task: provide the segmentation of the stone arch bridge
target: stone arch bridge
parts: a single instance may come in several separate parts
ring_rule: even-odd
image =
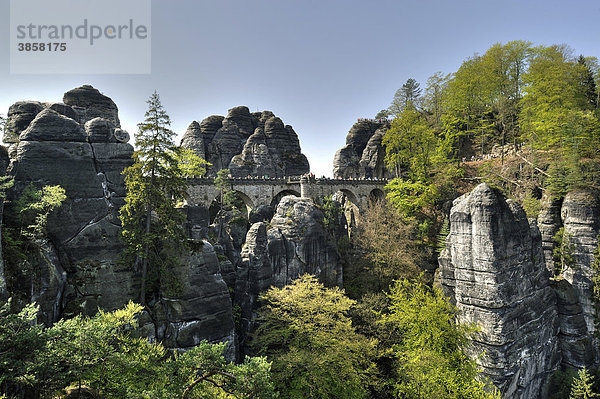
[[[312,199],[318,203],[325,197],[340,191],[344,193],[349,201],[356,205],[359,209],[364,209],[371,200],[384,198],[383,189],[388,180],[347,180],[323,178],[319,179],[303,177],[301,178],[232,178],[228,180],[229,187],[240,195],[249,210],[261,205],[268,205],[275,206],[284,195],[292,195]],[[188,194],[187,203],[191,205],[203,205],[207,207],[220,195],[219,189],[215,186],[213,178],[188,179]]]

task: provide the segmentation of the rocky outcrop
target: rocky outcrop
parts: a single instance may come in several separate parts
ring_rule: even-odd
[[[545,267],[539,230],[535,224],[530,227],[524,212],[514,201],[508,200],[485,184],[481,184],[470,193],[455,200],[450,213],[450,232],[439,260],[439,280],[445,292],[453,299],[459,311],[458,321],[477,324],[480,329],[473,337],[470,351],[477,360],[485,376],[490,378],[506,398],[538,398],[548,378],[558,367],[561,359],[557,336],[559,328],[555,293],[549,285],[549,274]]]
[[[556,271],[554,262],[553,251],[555,243],[553,238],[558,231],[562,227],[561,212],[562,200],[554,199],[547,199],[544,204],[545,205],[538,217],[537,221],[542,239],[542,245],[546,266],[550,273],[554,275]]]
[[[241,308],[241,331],[251,331],[259,295],[270,286],[282,287],[301,275],[307,273],[315,275],[324,283],[330,286],[342,286],[342,266],[336,247],[331,242],[323,227],[323,213],[310,199],[287,196],[282,198],[268,227],[266,223],[260,222],[253,224],[246,237],[246,242],[241,254],[242,260],[237,272],[235,299]],[[244,344],[244,333],[239,343]]]
[[[11,170],[15,180],[14,190],[9,194],[15,199],[26,186],[59,185],[65,189],[67,198],[60,210],[50,218],[48,225],[49,244],[45,245],[42,269],[48,270],[46,281],[36,285],[40,290],[33,290],[48,321],[56,320],[63,312],[67,315],[82,312],[93,315],[99,307],[110,310],[120,307],[135,295],[134,270],[119,263],[123,248],[120,239],[120,224],[117,211],[124,200],[125,191],[122,172],[132,161],[133,147],[124,142],[124,133],[118,129],[117,109],[113,102],[93,88],[85,86],[65,94],[65,104],[47,104],[20,134]]]
[[[192,122],[185,133],[181,145],[194,150],[198,155],[212,164],[208,169],[208,175],[215,175],[218,170],[228,168],[234,177],[259,176],[278,177],[303,175],[309,171],[309,165],[307,159],[301,152],[298,137],[291,126],[285,124],[270,111],[251,113],[247,107],[241,106],[230,109],[226,117],[218,116],[211,116],[205,119],[201,123]]]
[[[166,347],[189,349],[197,345],[203,340],[211,342],[228,342],[227,358],[234,360],[235,356],[235,336],[231,301],[228,289],[219,271],[219,262],[216,254],[211,244],[206,241],[192,240],[190,244],[191,248],[190,254],[167,271],[173,286],[168,290],[152,305],[153,315],[152,331],[148,335],[163,342]]]
[[[552,285],[557,294],[559,320],[561,325],[559,339],[564,366],[573,367],[593,367],[599,363],[598,343],[595,333],[596,306],[593,300],[592,265],[594,261],[600,229],[600,205],[598,192],[588,189],[577,189],[567,194],[564,199],[553,199],[546,201],[544,208],[538,217],[538,221],[542,235],[542,244],[547,267],[550,272],[558,275]],[[553,251],[557,244],[553,238],[560,228],[564,229],[563,235],[564,247],[572,259],[572,265],[555,265]]]
[[[391,177],[384,164],[385,151],[382,145],[382,139],[385,133],[389,128],[389,123],[381,123],[369,120],[361,120],[353,125],[346,138],[346,145],[341,149],[336,152],[333,163],[334,167],[333,172],[335,178],[342,178],[346,179],[351,178],[386,178]]]
[[[39,113],[45,108],[40,102],[34,101],[19,101],[9,107],[6,124],[4,132],[3,142],[8,144],[17,143],[20,133],[25,130],[37,115]]]
[[[8,200],[15,200],[27,186],[59,185],[65,189],[67,198],[58,211],[49,216],[47,238],[36,241],[36,249],[28,259],[33,271],[22,275],[15,288],[27,293],[27,301],[34,300],[40,304],[39,320],[49,324],[63,316],[68,317],[78,314],[94,315],[99,309],[114,310],[139,297],[140,274],[134,265],[122,263],[123,244],[118,213],[126,194],[122,171],[132,163],[133,147],[127,143],[130,135],[120,128],[117,107],[111,100],[89,85],[66,92],[63,103],[46,104],[31,102],[18,103],[11,107],[12,132],[20,134],[13,142],[15,149],[9,171],[14,177],[14,186],[9,193]],[[170,348],[190,348],[202,340],[230,342],[228,358],[234,359],[235,340],[230,293],[220,272],[220,265],[213,247],[200,239],[207,235],[208,209],[188,206],[184,211],[188,218],[186,226],[191,239],[191,252],[184,256],[167,271],[168,282],[159,294],[147,304],[151,311],[142,317],[142,329],[149,337],[161,339]]]
[[[598,193],[590,189],[578,189],[567,194],[563,202],[561,210],[561,217],[564,228],[564,239],[567,240],[572,253],[573,263],[563,271],[564,278],[571,284],[577,295],[587,327],[588,334],[591,338],[595,332],[596,306],[594,302],[592,277],[594,273],[592,266],[595,260],[595,253],[598,246],[598,235],[600,231],[600,202]],[[594,354],[595,364],[599,361],[598,345],[593,345],[595,349]],[[597,343],[597,339],[593,340]]]
[[[83,124],[92,119],[99,117],[107,120],[113,123],[116,127],[120,127],[120,123],[118,115],[118,109],[115,103],[109,97],[105,96],[92,86],[88,85],[83,86],[73,89],[65,93],[63,97],[63,103],[73,108],[79,118],[78,122]]]
[[[0,301],[4,300],[8,298],[8,294],[6,280],[4,270],[4,260],[2,250],[0,246]],[[5,147],[0,146],[0,178],[4,177],[6,179],[6,171],[9,162],[8,153]],[[0,226],[3,220],[4,206],[4,198],[0,198]],[[2,232],[0,228],[0,242],[2,242]]]

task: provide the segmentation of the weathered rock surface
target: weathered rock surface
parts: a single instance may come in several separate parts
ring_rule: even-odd
[[[83,86],[73,89],[65,93],[63,97],[63,102],[74,109],[79,117],[79,123],[84,124],[88,121],[97,117],[101,117],[110,121],[117,127],[121,127],[118,115],[118,108],[112,99],[102,94],[96,89],[88,84]]]
[[[211,116],[205,119],[201,123],[193,122],[188,128],[181,143],[184,147],[192,149],[199,155],[211,163],[212,167],[208,167],[208,175],[215,175],[218,170],[228,168],[234,177],[259,176],[279,177],[300,175],[309,171],[309,165],[307,159],[301,152],[297,135],[291,126],[285,124],[270,111],[251,113],[247,107],[241,106],[230,109],[226,117],[218,116]]]
[[[188,127],[183,137],[181,142],[181,146],[193,150],[201,159],[206,159],[206,149],[203,136],[202,130],[200,124],[194,120]]]
[[[64,104],[52,104],[38,113],[20,135],[15,158],[11,167],[15,180],[15,186],[11,196],[15,199],[27,185],[59,185],[66,190],[67,200],[56,214],[51,216],[48,225],[48,234],[53,247],[45,251],[50,255],[41,258],[53,259],[41,268],[55,271],[46,273],[48,281],[42,283],[44,297],[39,300],[43,311],[49,313],[45,320],[53,321],[63,314],[85,313],[94,314],[99,307],[110,310],[120,307],[135,296],[136,277],[132,268],[123,266],[119,262],[123,248],[120,239],[118,210],[124,200],[125,193],[122,170],[131,164],[133,149],[131,145],[114,140],[114,133],[118,119],[116,107],[112,101],[92,88],[83,87],[67,93]],[[80,119],[76,121],[67,115],[76,116]],[[110,120],[104,119],[96,115],[108,116]],[[62,281],[63,275],[67,276],[67,281]],[[49,307],[50,297],[54,303]]]
[[[592,277],[594,273],[592,268],[595,258],[595,252],[598,246],[598,235],[600,231],[600,202],[598,193],[590,189],[578,189],[567,194],[563,202],[561,210],[561,218],[564,226],[566,239],[571,247],[574,260],[574,264],[563,271],[564,278],[572,285],[577,295],[587,327],[588,335],[592,337],[595,331],[595,324],[596,312],[593,300],[593,286]],[[599,361],[598,345],[594,345],[594,364]],[[597,343],[597,339],[593,340]]]
[[[558,347],[559,322],[557,314],[556,295],[549,285],[549,273],[545,268],[539,231],[536,225],[529,226],[525,213],[514,201],[505,199],[486,184],[481,184],[470,193],[455,200],[450,215],[450,233],[440,259],[439,280],[444,290],[454,301],[459,311],[459,322],[477,323],[480,329],[473,338],[471,352],[477,358],[485,376],[489,377],[506,398],[539,398],[548,378],[558,367],[561,359]]]
[[[346,138],[346,145],[341,149],[336,152],[333,163],[334,168],[333,170],[334,178],[389,178],[389,173],[384,165],[385,151],[381,144],[383,136],[389,128],[388,122],[383,124],[368,120],[361,120],[353,125]]]
[[[228,357],[233,360],[235,347],[235,336],[231,301],[226,283],[219,272],[219,262],[212,246],[206,241],[195,240],[190,242],[192,248],[188,257],[182,260],[179,265],[169,271],[180,286],[173,289],[174,292],[165,292],[159,300],[152,306],[155,332],[154,337],[162,341],[168,348],[181,348],[188,349],[198,344],[203,340],[211,342],[228,342]]]
[[[6,281],[4,271],[4,259],[1,246],[0,248],[0,300],[5,300],[8,296]],[[8,166],[9,162],[8,153],[6,148],[0,145],[0,177],[6,176],[6,170]],[[2,225],[3,216],[4,210],[4,199],[0,197],[0,225]],[[2,242],[1,237],[2,232],[0,228],[0,242]]]
[[[543,208],[539,215],[537,220],[542,239],[542,245],[546,266],[550,273],[553,275],[555,274],[555,267],[553,253],[554,243],[553,238],[558,231],[562,227],[561,212],[562,200],[548,199],[545,203]]]
[[[592,337],[589,333],[577,292],[569,282],[563,279],[551,280],[551,286],[556,293],[557,299],[557,308],[559,324],[559,332],[558,337],[559,347],[562,358],[562,365],[567,367],[576,368],[591,367],[594,363],[594,354]]]
[[[270,286],[282,287],[301,275],[307,273],[315,275],[324,283],[330,286],[342,286],[342,265],[336,248],[331,242],[323,227],[323,212],[309,199],[286,195],[280,202],[268,228],[266,223],[260,222],[253,224],[246,237],[246,242],[241,254],[242,260],[237,272],[235,299],[242,309],[241,331],[251,331],[257,305],[258,295]],[[239,344],[244,345],[244,334],[241,335]]]
[[[19,282],[31,298],[41,304],[40,320],[50,324],[60,317],[78,314],[95,314],[99,308],[110,310],[120,308],[130,300],[138,300],[140,287],[139,272],[135,267],[121,262],[123,247],[118,213],[126,194],[122,171],[132,163],[133,147],[127,143],[129,135],[119,127],[118,110],[112,100],[90,86],[84,86],[65,93],[64,103],[44,104],[34,102],[18,103],[11,107],[13,133],[18,133],[13,159],[9,171],[14,176],[15,182],[8,199],[16,199],[29,183],[39,187],[46,185],[60,185],[65,189],[67,198],[58,211],[50,215],[48,223],[48,240],[39,240],[36,251],[29,260],[35,271]],[[220,272],[220,265],[213,247],[204,241],[192,240],[192,251],[170,271],[178,283],[169,289],[165,288],[150,305],[152,312],[143,315],[143,330],[150,336],[163,340],[168,347],[189,348],[203,339],[211,341],[230,341],[228,357],[234,359],[235,340],[231,300],[227,286]],[[208,208],[189,207],[185,210],[188,217],[187,227],[191,237],[203,238],[207,232]],[[0,153],[0,176],[6,167],[5,152]],[[0,291],[4,281],[0,262]],[[232,287],[236,275],[230,272]]]
[[[34,101],[20,101],[10,106],[8,111],[6,124],[3,139],[4,143],[18,143],[20,133],[25,130],[37,115],[39,113],[45,108],[40,102]]]

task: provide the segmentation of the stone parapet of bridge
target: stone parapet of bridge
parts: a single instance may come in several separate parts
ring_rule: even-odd
[[[228,178],[228,188],[239,193],[249,209],[253,209],[260,205],[267,205],[276,206],[280,199],[286,195],[300,196],[313,199],[317,203],[321,202],[323,198],[331,195],[338,191],[343,192],[349,200],[360,208],[366,207],[370,200],[382,198],[384,195],[383,190],[388,180],[374,180],[366,179],[362,180],[315,178],[305,176],[301,177],[275,178]],[[197,178],[188,180],[188,197],[187,202],[192,205],[203,205],[208,207],[220,194],[219,189],[215,186],[213,178]]]

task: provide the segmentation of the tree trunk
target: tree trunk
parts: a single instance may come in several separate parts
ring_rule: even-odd
[[[149,249],[149,245],[147,242],[144,246],[144,254],[142,260],[142,273],[141,280],[140,299],[141,306],[145,306],[145,300],[146,280],[148,264]],[[145,235],[148,236],[150,232],[151,226],[151,208],[152,207],[148,206],[147,214],[146,216],[146,220]]]

